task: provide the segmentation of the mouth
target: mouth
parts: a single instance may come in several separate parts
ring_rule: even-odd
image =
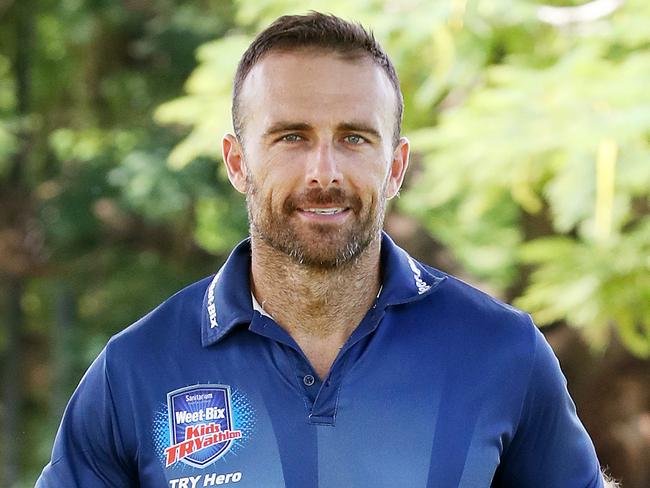
[[[350,207],[307,207],[303,208],[298,208],[297,211],[301,218],[309,222],[322,224],[331,223],[329,224],[341,223],[346,219],[351,212]]]
[[[346,207],[330,207],[326,208],[308,208],[298,209],[302,212],[311,213],[317,215],[335,215],[344,212],[349,209]]]
[[[284,209],[287,215],[295,215],[303,222],[308,224],[325,225],[342,225],[359,212],[362,205],[359,197],[355,194],[346,192],[340,188],[333,188],[326,190],[318,188],[311,188],[295,195],[291,195],[284,201]]]

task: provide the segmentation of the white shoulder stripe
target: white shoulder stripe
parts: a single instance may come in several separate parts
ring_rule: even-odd
[[[413,272],[414,276],[415,283],[418,290],[418,294],[422,294],[429,290],[432,287],[421,278],[421,270],[417,266],[413,259],[407,254],[407,259],[410,267]]]
[[[221,268],[213,279],[209,286],[208,290],[207,305],[207,312],[209,317],[210,323],[210,327],[213,328],[217,327],[218,325],[216,318],[216,306],[214,302],[214,290],[219,278],[221,273]]]

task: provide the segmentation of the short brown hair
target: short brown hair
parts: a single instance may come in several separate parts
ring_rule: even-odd
[[[232,102],[232,120],[235,134],[241,140],[243,123],[240,113],[240,94],[245,79],[255,64],[273,49],[283,51],[306,48],[320,48],[338,53],[351,58],[361,56],[367,56],[384,70],[394,89],[397,101],[395,130],[393,136],[393,143],[396,147],[400,137],[403,108],[403,99],[396,71],[391,61],[374,37],[373,33],[359,24],[349,22],[335,16],[313,11],[305,15],[291,15],[281,16],[257,36],[242,56],[235,75]]]

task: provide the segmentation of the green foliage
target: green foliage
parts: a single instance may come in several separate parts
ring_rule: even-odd
[[[609,242],[605,245],[594,245],[565,237],[552,237],[534,240],[524,245],[521,251],[522,262],[535,266],[531,279],[531,284],[517,302],[519,306],[536,312],[536,319],[544,324],[566,319],[572,325],[580,328],[594,346],[604,348],[609,341],[610,325],[615,324],[623,341],[634,354],[647,357],[650,353],[650,275],[650,218],[646,218],[623,238]]]
[[[174,124],[192,125],[193,129],[190,135],[174,148],[169,157],[170,165],[175,168],[182,168],[198,156],[218,157],[220,146],[220,137],[230,130],[230,96],[233,78],[239,57],[250,40],[243,36],[231,36],[202,45],[197,54],[200,65],[192,74],[185,85],[189,95],[161,105],[156,112],[156,120],[163,124]]]
[[[153,124],[153,108],[179,93],[195,65],[194,52],[202,44],[218,37],[232,25],[233,9],[231,1],[207,2],[202,0],[129,2],[69,0],[24,0],[0,4],[0,276],[18,280],[26,289],[18,304],[24,312],[23,339],[10,344],[4,326],[0,330],[0,355],[29,341],[29,351],[23,352],[26,381],[0,405],[3,414],[12,400],[25,398],[18,408],[21,428],[21,451],[17,456],[23,478],[10,486],[31,486],[50,455],[53,435],[44,435],[54,430],[61,416],[53,397],[67,396],[109,336],[126,326],[182,286],[210,273],[219,261],[194,245],[194,222],[203,214],[198,203],[217,199],[221,191],[214,161],[198,160],[179,171],[167,165],[166,157],[181,135]],[[4,303],[6,284],[0,280],[0,321],[5,324],[12,303]],[[70,329],[70,338],[55,345],[65,327]],[[2,457],[0,477],[10,460]],[[206,246],[218,255],[224,247]],[[65,301],[59,291],[66,290]]]
[[[8,59],[0,54],[0,179],[9,167],[9,159],[14,153],[16,149],[16,140],[14,132],[14,128],[11,119],[11,113],[14,108],[13,89],[13,85],[10,74],[10,63]]]
[[[639,2],[627,4],[610,19],[580,29],[540,31],[534,42],[523,47],[503,44],[500,59],[488,62],[461,103],[438,104],[439,123],[413,131],[414,148],[423,152],[423,168],[417,184],[403,199],[404,208],[417,213],[429,229],[449,245],[470,270],[506,290],[527,266],[532,266],[527,287],[515,303],[531,311],[540,325],[563,320],[580,329],[595,349],[607,345],[612,325],[634,354],[650,356],[650,292],[647,227],[649,218],[650,158],[650,102],[644,74],[650,72],[650,57],[646,51],[650,37],[633,28],[631,33],[621,25],[633,26],[635,18],[650,14],[648,5]],[[514,34],[513,28],[494,18],[490,26],[495,38]],[[485,241],[499,249],[501,258],[484,256]],[[522,22],[515,37],[524,38],[529,27]],[[491,264],[511,269],[509,273],[496,273]],[[540,52],[538,44],[553,47]]]

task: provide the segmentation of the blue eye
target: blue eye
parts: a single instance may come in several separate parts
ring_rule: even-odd
[[[366,140],[366,139],[359,135],[353,134],[345,137],[344,140],[354,145],[358,145],[362,144],[367,141]]]
[[[279,140],[286,142],[297,142],[302,139],[301,136],[300,136],[296,134],[288,134],[284,136]]]

